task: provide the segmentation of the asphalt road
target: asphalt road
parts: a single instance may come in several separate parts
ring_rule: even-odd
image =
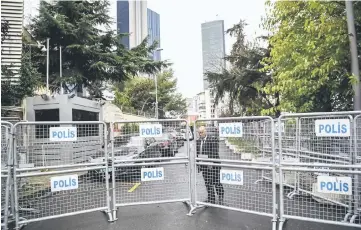
[[[139,205],[119,207],[118,212],[118,220],[113,223],[108,223],[105,215],[99,212],[85,214],[32,223],[25,227],[26,230],[50,230],[54,229],[65,230],[82,230],[145,229],[167,230],[172,229],[178,230],[201,229],[213,230],[243,229],[262,230],[271,229],[271,218],[211,207],[198,210],[192,217],[186,215],[189,209],[184,203],[179,203]],[[189,166],[183,165],[169,165],[163,166],[165,171],[165,181],[141,182],[137,181],[129,182],[120,181],[116,183],[116,203],[121,206],[140,202],[170,200],[187,198],[189,193],[188,181],[189,177],[187,171]],[[70,193],[59,194],[51,197],[36,195],[36,202],[31,202],[30,206],[42,210],[37,214],[26,214],[30,217],[40,217],[52,214],[59,214],[65,211],[75,211],[87,208],[95,208],[104,206],[106,201],[104,196],[105,183],[97,182],[92,182],[91,178],[85,178],[77,193]],[[270,212],[272,205],[271,195],[272,189],[270,183],[253,183],[262,176],[260,170],[244,170],[244,184],[242,188],[235,186],[225,185],[225,202],[227,206],[262,212]],[[344,210],[338,207],[325,205],[321,206],[310,199],[296,198],[292,201],[285,200],[289,211],[294,212],[317,215],[321,211],[330,218],[344,214]],[[318,224],[307,222],[289,220],[283,228],[287,230],[335,230],[341,228],[330,225]],[[197,196],[200,202],[207,198],[202,175],[197,174]],[[240,159],[222,143],[220,147],[221,158],[228,159]],[[176,156],[185,156],[184,146]],[[348,230],[353,228],[342,227],[342,229]]]

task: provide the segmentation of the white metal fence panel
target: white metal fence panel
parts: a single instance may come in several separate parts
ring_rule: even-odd
[[[188,215],[192,215],[199,207],[210,206],[272,217],[272,230],[276,229],[277,219],[281,230],[286,219],[295,219],[344,226],[361,227],[361,187],[361,111],[349,112],[294,114],[283,115],[275,122],[271,117],[240,117],[197,120],[191,133],[187,121],[179,119],[110,122],[109,127],[104,122],[20,122],[15,125],[1,121],[1,131],[2,228],[7,229],[7,223],[14,220],[17,228],[32,222],[96,211],[106,211],[110,222],[117,219],[117,208],[123,206],[175,202],[187,202],[191,209]],[[276,196],[280,198],[277,204]]]
[[[110,205],[108,169],[108,156],[106,132],[106,125],[101,122],[19,122],[14,127],[15,139],[14,143],[16,150],[14,157],[15,163],[15,169],[14,173],[16,222],[17,227],[31,222],[60,217],[95,211],[106,211],[111,221]]]
[[[192,155],[195,159],[196,171],[194,176],[195,180],[195,208],[191,210],[190,214],[200,207],[205,206],[211,206],[272,217],[272,228],[275,229],[277,220],[276,207],[276,194],[274,152],[274,123],[272,118],[268,117],[243,117],[239,118],[225,118],[205,120],[196,120],[195,131],[198,135],[194,144]]]
[[[2,229],[8,229],[9,217],[13,217],[15,212],[14,207],[14,202],[11,183],[12,185],[12,155],[13,125],[6,121],[1,121],[1,225]]]
[[[361,193],[360,195],[361,190],[360,185],[361,187],[361,175],[359,174],[355,174],[354,183],[354,187],[353,196],[354,200],[353,215],[350,220],[350,223],[355,223],[358,221],[359,224],[361,224],[360,217],[361,217],[360,212],[361,214]],[[361,115],[357,115],[354,119],[354,133],[353,131],[354,137],[354,149],[353,160],[353,164],[357,166],[361,166]]]
[[[112,187],[113,195],[114,218],[116,218],[116,207],[131,205],[135,205],[157,203],[176,202],[181,201],[186,202],[190,202],[190,175],[189,152],[189,138],[192,134],[188,132],[189,128],[186,120],[180,120],[172,119],[170,120],[123,121],[111,123],[111,128],[112,158],[113,162],[112,167]]]
[[[310,174],[315,175],[315,181],[308,181],[307,186],[312,188],[312,192],[301,192],[296,196],[292,197],[292,199],[281,194],[281,198],[283,201],[283,207],[281,211],[281,225],[280,229],[282,229],[283,223],[287,218],[322,223],[326,223],[335,225],[346,226],[361,227],[361,223],[359,219],[355,220],[351,224],[349,218],[352,211],[351,207],[355,206],[354,193],[353,194],[354,186],[360,186],[355,184],[355,175],[361,175],[360,168],[356,169],[349,167],[344,167],[328,169],[315,169],[314,167],[282,166],[282,173],[294,172],[302,176],[306,176]]]
[[[349,223],[356,205],[354,190],[358,187],[356,179],[359,175],[354,173],[354,139],[355,132],[353,126],[353,114],[358,114],[361,112],[339,112],[337,113],[326,113],[292,114],[282,116],[277,120],[285,122],[285,128],[284,132],[279,131],[279,149],[280,155],[279,176],[280,190],[280,229],[282,229],[285,218],[305,220],[324,223],[330,223],[338,225],[353,225]],[[330,186],[347,179],[348,194],[343,194],[337,186],[325,190],[325,185]],[[294,141],[289,141],[289,136],[292,136]],[[341,182],[339,186],[344,186]]]

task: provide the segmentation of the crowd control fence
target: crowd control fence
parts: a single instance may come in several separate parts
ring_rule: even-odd
[[[15,203],[15,217],[16,225],[14,229],[18,229],[28,223],[96,211],[103,211],[107,213],[110,221],[112,221],[112,216],[110,211],[109,188],[109,182],[106,177],[108,170],[107,130],[104,122],[19,122],[14,125],[14,171],[13,175]]]
[[[162,120],[126,121],[118,121],[110,123],[111,135],[111,174],[113,213],[114,219],[117,219],[116,210],[120,207],[132,205],[140,205],[179,202],[185,202],[190,204],[191,195],[190,178],[191,170],[189,150],[189,132],[185,132],[184,135],[177,135],[181,129],[189,130],[188,123],[186,120],[178,119],[164,119]],[[122,135],[133,134],[127,144],[123,145],[117,141],[117,136],[114,130],[123,130]]]
[[[282,230],[284,222],[288,219],[293,219],[344,226],[361,227],[358,217],[359,211],[359,182],[360,166],[357,162],[357,148],[359,141],[357,137],[358,129],[357,122],[360,112],[351,112],[315,113],[291,114],[283,115],[278,118],[278,122],[284,122],[284,131],[279,130],[278,137],[278,153],[280,161],[278,166],[280,187],[279,218],[279,229]],[[290,136],[294,141],[289,142]]]
[[[276,171],[274,160],[275,156],[274,151],[274,120],[270,117],[244,117],[236,118],[203,119],[195,122],[195,130],[199,130],[199,136],[194,143],[193,153],[195,168],[193,172],[194,207],[189,214],[193,213],[199,208],[206,206],[210,206],[271,217],[272,223],[272,230],[276,229],[277,220],[276,185],[275,181]],[[210,127],[216,127],[217,132],[212,132]],[[266,152],[262,151],[262,148],[269,148],[270,151]],[[264,180],[265,175],[269,176],[271,180]],[[236,148],[228,148],[228,146],[236,146]]]
[[[117,211],[125,206],[183,202],[189,205],[188,215],[197,218],[197,209],[212,207],[248,213],[268,217],[273,230],[283,230],[287,220],[298,220],[361,228],[361,180],[361,111],[348,112],[285,114],[276,119],[266,116],[233,117],[209,119],[198,119],[193,125],[182,119],[168,119],[101,122],[30,122],[22,121],[15,123],[1,121],[1,228],[6,230],[12,228],[19,229],[34,222],[98,211],[102,211],[110,222],[123,218]]]

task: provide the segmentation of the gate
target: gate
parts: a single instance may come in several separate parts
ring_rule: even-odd
[[[190,203],[191,196],[190,183],[189,142],[188,135],[190,135],[187,121],[178,119],[162,120],[124,121],[114,122],[110,124],[111,134],[112,163],[111,172],[112,184],[113,218],[116,219],[116,213],[117,207],[133,205],[178,202],[185,202]],[[178,134],[183,132],[183,136]]]
[[[12,184],[12,164],[13,166],[12,157],[12,143],[13,125],[9,122],[5,121],[1,121],[1,218],[1,225],[2,229],[8,229],[8,218],[13,216],[15,212],[14,209],[14,203],[11,182]]]
[[[20,122],[14,125],[14,143],[15,149],[14,160],[15,164],[14,171],[14,184],[16,229],[28,223],[96,211],[105,211],[108,215],[110,221],[113,221],[110,210],[108,170],[108,153],[107,132],[105,123],[101,122]]]
[[[194,131],[200,131],[198,140],[194,141],[192,155],[195,170],[193,170],[192,176],[195,182],[192,186],[194,191],[194,195],[192,201],[194,207],[190,211],[189,215],[191,215],[199,208],[206,206],[212,206],[237,211],[245,212],[260,215],[272,217],[272,229],[275,230],[277,221],[276,185],[275,181],[276,171],[274,145],[274,120],[270,117],[243,117],[237,118],[206,119],[196,120]],[[206,130],[206,136],[204,141],[202,134]]]
[[[333,224],[337,225],[361,227],[360,225],[349,223],[350,219],[357,210],[355,200],[359,200],[358,187],[358,176],[361,172],[355,162],[354,149],[357,145],[357,141],[354,137],[354,127],[352,114],[358,114],[361,112],[337,112],[333,113],[320,113],[290,114],[279,116],[278,123],[284,123],[284,130],[278,132],[279,143],[278,143],[280,159],[279,172],[280,196],[280,225],[279,229],[281,230],[286,218]]]

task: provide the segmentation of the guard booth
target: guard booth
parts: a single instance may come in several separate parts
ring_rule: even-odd
[[[62,144],[61,142],[53,142],[49,141],[49,131],[50,127],[68,126],[74,126],[74,124],[61,124],[63,125],[45,124],[22,126],[20,127],[25,130],[17,131],[17,135],[22,135],[22,138],[18,138],[19,164],[30,164],[30,167],[45,165],[73,164],[85,162],[88,156],[97,155],[101,148],[99,138],[104,132],[104,127],[97,124],[77,124],[77,140],[70,143],[72,146]],[[60,122],[99,121],[103,120],[102,106],[105,102],[91,100],[75,96],[75,94],[57,95],[48,96],[44,94],[40,96],[28,97],[25,101],[25,114],[24,119],[30,122]]]

